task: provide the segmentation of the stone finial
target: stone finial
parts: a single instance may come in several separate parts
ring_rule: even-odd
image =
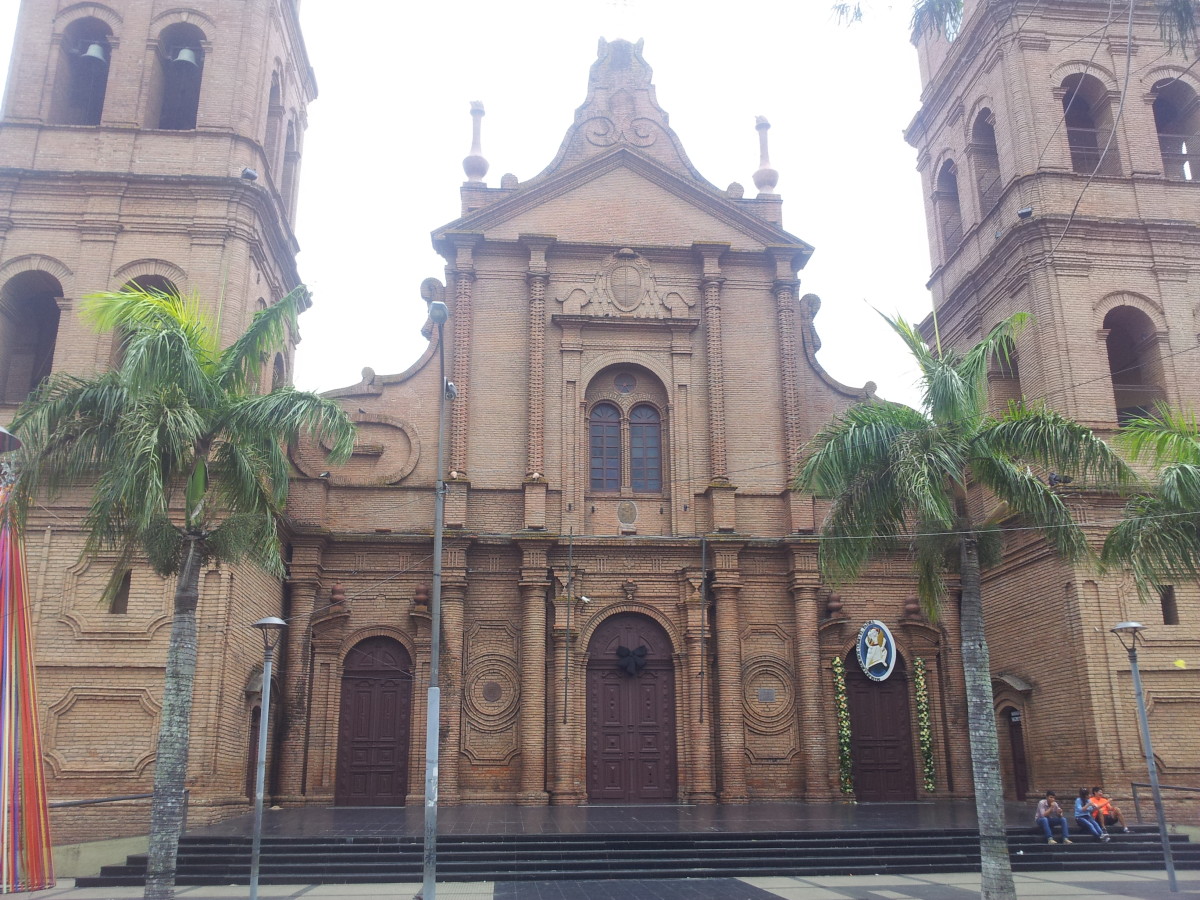
[[[343,607],[347,599],[345,585],[339,582],[333,584],[331,589],[330,606],[334,608]]]
[[[827,617],[833,619],[840,618],[843,614],[843,602],[840,594],[835,592],[830,594],[826,606]]]
[[[478,183],[482,181],[490,166],[481,153],[481,120],[485,113],[483,104],[479,101],[471,101],[472,131],[472,143],[470,153],[463,161],[463,167],[469,182]]]
[[[759,115],[756,119],[756,129],[759,135],[760,153],[760,161],[759,168],[753,175],[754,184],[761,194],[773,194],[778,181],[779,175],[775,169],[771,168],[768,151],[768,138],[767,133],[771,125],[765,117]]]
[[[423,584],[417,586],[414,590],[413,602],[415,607],[420,608],[428,608],[430,601],[430,587]]]

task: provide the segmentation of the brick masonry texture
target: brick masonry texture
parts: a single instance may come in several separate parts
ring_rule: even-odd
[[[345,803],[359,781],[368,796],[420,803],[431,640],[429,602],[437,440],[438,352],[459,388],[449,430],[443,582],[441,802],[573,803],[610,796],[702,802],[840,797],[832,659],[847,659],[865,620],[886,622],[909,674],[918,657],[927,663],[937,798],[972,794],[956,609],[931,624],[918,613],[906,560],[880,560],[857,582],[834,590],[817,573],[818,529],[827,504],[787,490],[797,451],[827,420],[870,393],[834,382],[816,361],[819,298],[801,293],[798,276],[813,248],[782,228],[780,197],[730,194],[702,180],[657,104],[639,46],[602,44],[584,107],[548,170],[525,184],[463,184],[463,217],[432,235],[447,270],[422,288],[451,307],[444,334],[412,368],[330,392],[360,426],[354,458],[331,468],[320,447],[298,446],[288,512],[289,576],[282,585],[251,570],[215,568],[203,577],[190,773],[193,822],[245,812],[262,649],[247,623],[274,613],[288,618],[272,719],[272,801],[287,805]],[[157,16],[134,0],[63,12],[55,0],[24,0],[0,146],[0,354],[38,347],[31,321],[47,297],[60,311],[52,368],[82,374],[108,366],[113,346],[78,321],[78,298],[141,278],[224,299],[228,337],[298,282],[291,226],[307,104],[315,92],[291,0],[208,0]],[[1007,312],[1029,308],[1040,322],[1021,339],[1019,373],[996,373],[997,394],[1045,398],[1108,431],[1117,424],[1102,323],[1116,296],[1154,321],[1167,397],[1190,398],[1192,345],[1197,230],[1195,184],[1164,180],[1142,86],[1120,137],[1124,174],[1095,185],[1061,246],[1050,252],[1083,180],[1051,136],[1062,101],[1053,89],[1092,23],[1055,16],[1066,3],[1043,3],[1014,37],[1003,29],[1010,4],[976,3],[955,43],[927,36],[917,44],[928,89],[910,133],[926,181],[935,264],[932,283],[943,340],[964,346]],[[1016,795],[1012,711],[1019,713],[1029,791],[1105,782],[1119,797],[1144,776],[1124,656],[1104,628],[1126,617],[1154,621],[1120,579],[1066,566],[1018,531],[984,585],[1007,791]],[[105,560],[80,560],[79,502],[68,499],[34,517],[29,533],[48,774],[54,800],[149,791],[172,585],[138,568],[123,615],[98,607]],[[1180,625],[1152,627],[1143,661],[1163,779],[1187,784],[1197,773],[1197,673],[1171,665],[1196,651],[1197,589],[1176,586]],[[165,28],[180,23],[203,31],[204,83],[195,130],[148,129]],[[82,22],[107,34],[112,67],[100,123],[79,126],[55,121],[55,86],[72,63],[64,48]],[[59,843],[145,831],[145,804],[55,814]],[[986,210],[975,201],[970,123],[983,105],[993,110],[1001,190]],[[599,403],[618,408],[619,488],[592,489],[589,418]],[[635,490],[630,460],[635,407],[654,409],[661,423],[662,485]],[[627,711],[608,633],[616,625],[662,650]],[[911,681],[900,695],[909,726],[886,740],[916,798],[924,798]],[[957,161],[961,242],[945,250],[937,173],[947,157]],[[1076,506],[1087,522],[1109,521],[1115,508],[1080,494]],[[391,655],[359,674],[356,647]],[[1142,56],[1160,52],[1147,23],[1138,24]],[[622,745],[626,764],[605,753],[636,728],[641,745]],[[400,707],[408,729],[379,724]],[[386,707],[396,693],[411,693],[410,706]],[[1018,221],[1014,210],[1033,203],[1038,214]]]

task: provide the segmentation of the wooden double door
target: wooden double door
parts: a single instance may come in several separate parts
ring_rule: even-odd
[[[404,806],[408,787],[408,754],[411,720],[412,688],[412,663],[407,652],[400,643],[388,637],[373,637],[358,643],[347,656],[343,671],[339,720],[339,738],[335,782],[335,804],[339,806]]]
[[[617,614],[598,626],[589,644],[586,683],[587,727],[587,795],[590,802],[629,803],[674,801],[677,796],[677,768],[674,669],[670,639],[666,632],[650,618],[636,614]]]
[[[869,679],[862,671],[853,653],[845,663],[847,696],[850,711],[852,767],[856,799],[863,802],[893,802],[915,800],[917,796],[909,699],[908,681],[902,660],[898,658],[892,673],[886,680],[879,682]]]

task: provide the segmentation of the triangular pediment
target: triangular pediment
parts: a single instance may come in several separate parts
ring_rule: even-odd
[[[432,235],[437,246],[449,232],[473,232],[490,241],[515,241],[523,234],[552,234],[558,243],[651,246],[668,246],[682,241],[727,243],[734,252],[756,252],[768,246],[791,245],[806,259],[812,248],[788,232],[744,208],[747,203],[713,187],[682,176],[628,147],[619,147],[556,175],[543,178],[437,230]]]

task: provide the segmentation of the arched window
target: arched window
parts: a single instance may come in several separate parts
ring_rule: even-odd
[[[999,199],[1001,190],[999,159],[994,126],[994,118],[990,109],[982,109],[976,118],[972,130],[971,152],[980,205],[981,214],[986,215]]]
[[[661,420],[658,411],[652,406],[644,404],[633,407],[630,417],[630,444],[631,486],[634,492],[660,492],[662,488]]]
[[[1077,73],[1067,77],[1062,84],[1065,128],[1070,152],[1073,171],[1084,174],[1120,175],[1120,165],[1110,98],[1104,84],[1092,75]]]
[[[1163,161],[1165,177],[1172,180],[1194,181],[1200,179],[1200,100],[1190,85],[1175,79],[1168,79],[1155,84],[1153,110]]]
[[[947,160],[940,169],[937,180],[934,198],[936,211],[944,246],[944,251],[947,256],[954,251],[961,242],[963,232],[961,210],[959,198],[956,167],[952,161]]]
[[[167,294],[179,294],[178,287],[169,279],[160,275],[146,275],[132,279],[123,286],[121,290],[137,290]],[[113,332],[109,364],[110,369],[118,369],[124,361],[125,349],[129,334],[119,329]]]
[[[98,125],[101,121],[111,58],[110,30],[106,24],[95,18],[85,18],[74,21],[64,30],[51,104],[50,121],[54,124],[77,125]]]
[[[278,154],[282,122],[284,110],[282,104],[279,76],[277,71],[272,76],[272,82],[268,101],[266,137],[264,150],[269,166],[274,173],[278,164]]]
[[[11,404],[19,403],[52,372],[59,320],[59,308],[55,298],[62,296],[62,288],[57,280],[43,272],[31,271],[14,276],[0,292],[0,402]]]
[[[274,358],[272,370],[271,390],[273,390],[287,386],[287,369],[284,357],[281,353],[277,353]]]
[[[610,403],[601,403],[593,407],[589,421],[590,459],[590,482],[592,491],[616,491],[620,490],[621,458],[620,413],[617,407]]]
[[[151,127],[167,130],[190,130],[196,127],[204,63],[203,34],[194,25],[179,23],[164,29],[159,40],[159,61],[156,120]]]
[[[283,176],[280,188],[283,202],[289,218],[293,216],[295,197],[296,181],[300,156],[296,130],[294,122],[289,122],[287,128],[283,167]]]
[[[1113,387],[1118,423],[1152,413],[1155,403],[1166,399],[1157,330],[1148,316],[1140,309],[1130,306],[1119,306],[1109,311],[1104,320],[1109,368]]]

